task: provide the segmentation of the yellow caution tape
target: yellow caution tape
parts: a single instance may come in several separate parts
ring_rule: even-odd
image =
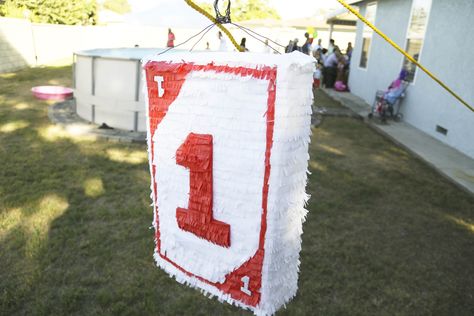
[[[233,36],[232,35],[222,24],[217,22],[216,19],[207,12],[200,7],[191,0],[184,0],[187,4],[200,13],[206,17],[219,27],[229,38],[232,43],[237,50],[242,52],[244,50],[237,43]]]
[[[473,112],[474,112],[474,108],[471,106],[439,79],[400,47],[387,36],[373,25],[373,24],[368,21],[358,12],[354,8],[349,5],[343,0],[337,0],[338,2],[355,15],[363,22],[372,29],[386,41],[390,44],[397,50],[401,53],[409,60],[425,72],[429,76],[447,91],[458,100],[465,106]]]

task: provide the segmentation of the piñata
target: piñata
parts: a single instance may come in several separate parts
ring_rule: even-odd
[[[219,299],[251,310],[258,315],[272,314],[296,295],[301,245],[302,224],[306,216],[305,203],[308,198],[305,191],[310,137],[313,70],[313,59],[298,52],[282,55],[243,53],[206,53],[172,52],[144,59],[144,78],[146,82],[148,141],[156,248],[154,256],[158,265],[177,280],[215,296]]]

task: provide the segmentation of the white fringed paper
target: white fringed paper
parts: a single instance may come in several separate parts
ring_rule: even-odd
[[[296,294],[301,244],[302,225],[307,211],[303,208],[308,198],[305,192],[311,117],[313,58],[296,52],[291,54],[278,55],[243,53],[171,53],[149,58],[143,61],[147,105],[148,142],[156,239],[155,257],[157,264],[179,282],[195,287],[224,301],[252,310],[257,315],[273,314]],[[227,238],[219,235],[223,228],[212,228],[206,231],[209,223],[187,222],[188,228],[179,225],[177,210],[184,209],[184,217],[193,207],[199,214],[207,204],[194,198],[205,199],[206,186],[212,184],[212,221],[229,226]],[[206,148],[212,148],[210,167],[191,180],[195,167],[185,167],[179,159],[193,162],[206,156]],[[191,134],[204,137],[212,143],[181,151]],[[207,172],[213,176],[211,182],[199,177]],[[199,158],[187,157],[196,153]]]

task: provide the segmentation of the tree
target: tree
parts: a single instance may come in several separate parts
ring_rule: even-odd
[[[231,2],[231,19],[236,22],[241,21],[253,19],[268,19],[266,18],[280,19],[279,15],[275,9],[269,5],[268,0],[236,0],[235,2]],[[201,3],[200,6],[202,8],[213,16],[215,16],[215,13],[213,5],[209,3]],[[225,9],[227,6],[227,1],[223,1],[219,6],[221,14],[225,14]]]
[[[96,24],[97,20],[97,4],[95,0],[77,0],[73,1],[69,0],[5,0],[0,6],[0,15],[10,17],[21,18],[28,17],[32,22],[43,23],[77,25],[87,25]]]
[[[276,19],[280,19],[280,17],[276,10],[268,4],[268,0],[237,0],[235,4],[231,9],[231,17],[236,21],[240,21],[254,19],[266,19],[271,18]]]
[[[105,0],[103,3],[103,8],[110,10],[119,14],[123,14],[127,13],[131,11],[131,7],[127,0]]]

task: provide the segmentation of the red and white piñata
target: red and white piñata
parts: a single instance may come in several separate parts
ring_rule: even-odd
[[[157,264],[180,282],[196,287],[225,301],[250,309],[257,315],[272,314],[296,294],[301,244],[302,225],[306,214],[304,206],[308,198],[305,192],[311,117],[313,59],[300,53],[280,55],[241,53],[187,53],[175,52],[152,57],[144,61],[144,77],[146,81],[148,140],[156,247],[155,256]]]

